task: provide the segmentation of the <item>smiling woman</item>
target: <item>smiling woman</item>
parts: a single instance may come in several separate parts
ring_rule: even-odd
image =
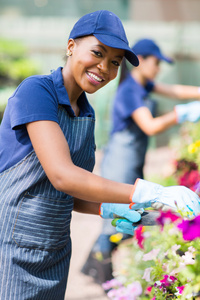
[[[62,71],[63,77],[65,83],[71,82],[71,85],[66,84],[66,88],[69,95],[73,94],[72,95],[71,102],[76,101],[82,92],[93,93],[104,86],[116,77],[118,72],[118,69],[122,61],[125,51],[121,49],[112,48],[103,44],[94,36],[90,35],[82,38],[76,39],[69,39],[67,50],[67,53],[70,53],[67,63],[64,67]]]
[[[103,10],[83,16],[74,26],[69,37],[67,47],[67,61],[64,67],[60,67],[49,75],[33,76],[24,80],[9,99],[0,129],[0,299],[13,300],[38,300],[42,299],[55,300],[63,300],[66,288],[71,254],[70,223],[72,210],[86,213],[99,214],[103,218],[112,218],[116,215],[127,219],[125,228],[119,221],[116,225],[116,229],[123,232],[135,233],[132,223],[139,221],[141,217],[139,213],[129,206],[132,201],[133,189],[137,192],[133,203],[144,202],[144,206],[149,204],[149,197],[142,199],[140,192],[140,185],[145,190],[145,182],[138,185],[139,190],[132,184],[125,184],[105,179],[92,173],[95,161],[95,148],[94,133],[95,113],[87,99],[85,92],[93,93],[115,78],[123,56],[130,61],[134,66],[138,66],[138,59],[129,46],[123,26],[119,18],[111,12]],[[185,200],[196,202],[192,207],[196,208],[198,201],[197,196],[192,192],[176,197],[177,202]],[[162,197],[157,197],[152,190],[152,198],[162,202]],[[165,198],[170,197],[169,190]]]

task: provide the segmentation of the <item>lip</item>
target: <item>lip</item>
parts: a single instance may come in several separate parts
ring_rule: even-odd
[[[93,72],[87,71],[86,74],[90,82],[94,85],[98,85],[105,81],[105,79],[101,76]]]

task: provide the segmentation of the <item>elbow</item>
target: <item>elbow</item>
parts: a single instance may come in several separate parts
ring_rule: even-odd
[[[64,183],[61,177],[57,176],[54,177],[54,178],[50,180],[52,184],[55,189],[61,192],[66,192],[66,186],[64,184]],[[65,187],[64,189],[64,185]]]
[[[149,128],[144,131],[147,136],[151,136],[150,137],[155,135],[156,134],[157,134],[156,130],[153,129],[153,128]]]
[[[65,168],[65,170],[61,169],[58,170],[49,176],[49,179],[54,188],[59,191],[71,195],[72,192],[73,194],[73,181],[74,175],[73,177],[73,172],[70,172],[67,167],[67,173]]]
[[[148,131],[146,134],[150,137],[155,135],[156,133],[152,131]]]

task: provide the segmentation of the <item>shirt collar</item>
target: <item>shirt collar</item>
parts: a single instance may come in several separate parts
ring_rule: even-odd
[[[67,91],[64,85],[64,82],[62,74],[62,67],[59,67],[58,69],[52,72],[52,77],[57,96],[59,104],[62,105],[63,105],[67,108],[66,109],[71,116],[76,117],[76,116],[71,106]],[[78,107],[79,105],[80,112],[79,116],[81,117],[85,116],[86,117],[94,117],[94,111],[90,104],[89,103],[87,98],[85,92],[83,92],[78,99]]]

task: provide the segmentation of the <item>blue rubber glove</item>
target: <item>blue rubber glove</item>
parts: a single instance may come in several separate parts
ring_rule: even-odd
[[[199,121],[200,119],[200,101],[196,101],[185,104],[181,104],[177,105],[174,107],[177,117],[177,123],[183,123],[184,121],[195,122]]]
[[[141,214],[129,208],[129,204],[125,204],[107,203],[102,203],[100,206],[100,216],[105,219],[114,219],[119,217],[124,218],[128,220],[133,223],[134,222],[138,222],[141,218]]]
[[[134,230],[138,227],[134,227],[131,222],[126,219],[119,219],[118,218],[116,222],[115,219],[115,224],[114,225],[112,221],[112,225],[116,227],[116,231],[123,233],[128,234],[133,236],[134,234]]]
[[[176,186],[164,187],[158,184],[146,181],[147,180],[138,179],[135,185],[133,194],[131,196],[131,202],[130,207],[135,210],[136,209],[148,207],[155,207],[159,203],[175,210],[180,209],[187,212],[192,212],[196,216],[200,211],[200,199],[196,193],[187,188],[183,186]]]

